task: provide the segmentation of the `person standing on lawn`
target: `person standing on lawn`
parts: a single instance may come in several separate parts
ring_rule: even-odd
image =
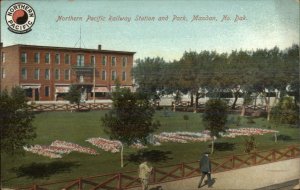
[[[212,186],[211,173],[211,163],[208,156],[209,153],[207,152],[205,152],[201,159],[199,164],[200,164],[201,179],[200,180],[198,186],[198,188],[200,188],[203,180],[206,175],[207,175],[208,181],[208,187],[211,187]]]
[[[152,169],[152,167],[149,167],[147,161],[146,157],[145,159],[144,157],[143,161],[144,162],[139,165],[139,177],[141,182],[142,188],[142,190],[148,190],[148,188],[149,180]]]

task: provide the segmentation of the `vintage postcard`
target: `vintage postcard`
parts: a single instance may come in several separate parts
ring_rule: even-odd
[[[299,0],[198,0],[122,0],[1,0],[1,10],[0,111],[1,143],[1,189],[39,190],[110,189],[176,190],[213,189],[299,189],[300,172],[299,97]]]

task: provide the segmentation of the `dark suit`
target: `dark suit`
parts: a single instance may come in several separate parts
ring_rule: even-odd
[[[200,163],[200,171],[202,175],[201,174],[201,178],[199,182],[198,188],[200,188],[200,187],[205,176],[206,175],[207,175],[208,181],[208,185],[210,188],[211,184],[211,163],[208,157],[208,156],[205,155],[201,158]]]

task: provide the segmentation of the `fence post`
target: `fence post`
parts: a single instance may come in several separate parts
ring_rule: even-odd
[[[186,176],[185,175],[184,166],[184,162],[181,163],[182,177]]]
[[[117,185],[117,189],[120,190],[122,189],[122,182],[121,184],[122,177],[122,173],[118,173],[118,180]]]
[[[235,159],[234,161],[235,157],[236,156],[232,155],[232,169],[236,168],[235,167]]]
[[[291,148],[290,146],[291,156],[293,159],[295,156],[295,149],[293,145]]]
[[[272,150],[272,161],[275,162],[276,160],[275,150],[273,148]]]
[[[156,181],[156,168],[153,168],[153,176],[152,174],[153,178],[153,183],[157,182]]]
[[[83,190],[83,187],[82,178],[79,178],[78,181],[78,186],[79,190]]]
[[[253,159],[253,165],[256,165],[256,160],[257,162],[256,157],[256,153],[254,153],[256,152],[252,153]]]
[[[38,185],[34,184],[33,186],[33,190],[38,190]]]

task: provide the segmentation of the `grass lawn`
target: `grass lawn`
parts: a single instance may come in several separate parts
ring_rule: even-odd
[[[11,156],[1,154],[1,178],[3,187],[9,187],[60,180],[82,177],[128,170],[137,170],[138,163],[135,159],[138,151],[130,148],[125,148],[124,151],[126,158],[124,168],[120,168],[120,153],[113,154],[103,151],[85,141],[87,139],[91,137],[109,137],[104,132],[100,119],[107,111],[92,111],[90,112],[77,112],[73,113],[67,112],[53,112],[37,114],[33,124],[36,127],[37,137],[32,144],[48,145],[55,140],[62,140],[79,144],[88,147],[93,148],[99,152],[99,155],[95,156],[82,153],[71,153],[68,155],[64,155],[62,159],[52,159],[27,152],[23,155]],[[151,165],[160,166],[184,162],[188,162],[197,160],[202,152],[208,150],[210,142],[201,142],[184,144],[176,143],[164,143],[160,146],[156,147],[150,147],[146,150],[155,153],[155,158]],[[163,110],[156,112],[155,119],[159,120],[162,126],[156,132],[187,131],[203,131],[204,127],[201,120],[201,114],[177,112],[176,113],[170,112],[166,114]],[[258,150],[272,149],[278,147],[282,147],[291,144],[295,144],[299,142],[299,128],[293,128],[286,126],[277,126],[276,130],[278,130],[280,135],[276,145],[271,134],[255,137],[257,142]],[[211,157],[218,157],[228,155],[242,153],[244,148],[243,144],[244,140],[242,136],[234,139],[219,138],[216,143],[222,143],[226,145],[224,148],[216,146],[215,154]],[[240,127],[249,127],[266,128],[270,126],[266,120],[262,118],[253,119],[254,123],[248,123],[248,118],[241,118]],[[237,116],[231,115],[230,114],[228,124],[232,128],[237,128],[236,124]],[[188,115],[190,120],[183,120],[183,115]]]

